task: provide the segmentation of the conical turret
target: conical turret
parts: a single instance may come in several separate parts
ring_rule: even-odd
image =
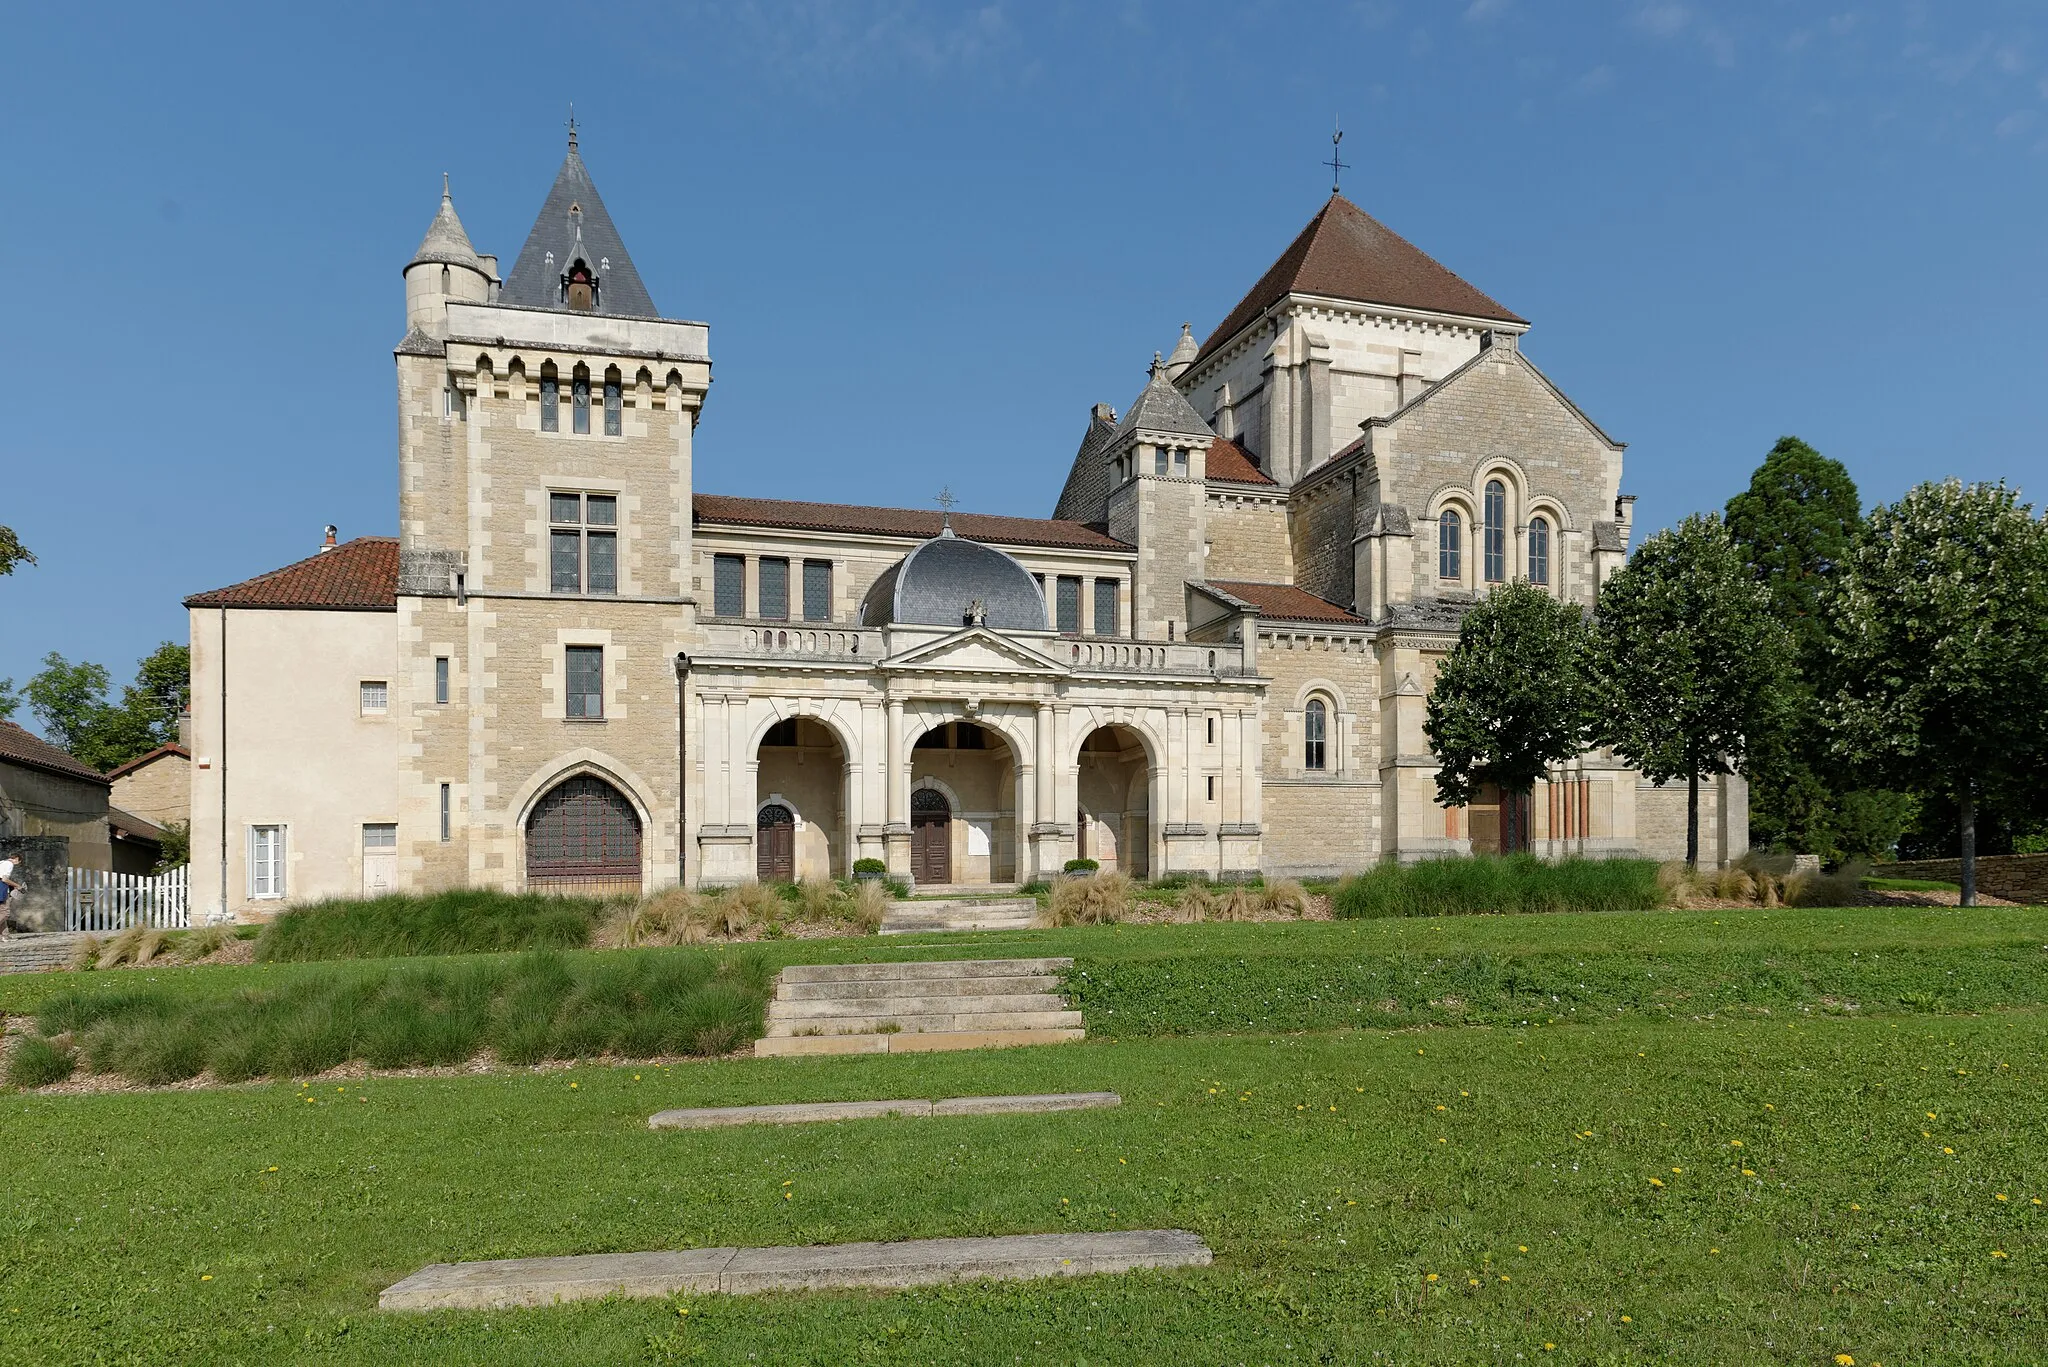
[[[446,304],[452,300],[487,302],[490,296],[494,262],[476,253],[454,208],[446,174],[440,205],[411,261],[405,268],[408,327],[436,336],[445,335]]]

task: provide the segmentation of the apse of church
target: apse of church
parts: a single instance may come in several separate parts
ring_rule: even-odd
[[[359,537],[247,582],[190,598],[195,661],[194,896],[240,916],[392,879],[400,886],[616,891],[848,875],[865,858],[920,886],[1012,884],[1055,876],[1076,857],[1144,877],[1343,873],[1375,862],[1498,847],[1498,803],[1442,809],[1421,721],[1430,679],[1469,603],[1515,578],[1589,605],[1628,549],[1631,501],[1620,491],[1623,450],[1534,366],[1521,345],[1529,324],[1334,194],[1221,323],[1134,370],[1128,406],[1093,403],[1051,518],[857,506],[703,493],[734,478],[718,451],[695,447],[712,371],[709,327],[659,310],[573,136],[511,270],[474,248],[448,187],[404,273],[405,331],[393,354],[399,413],[397,538]],[[1527,825],[1538,854],[1672,851],[1684,801],[1596,751],[1539,785]],[[1746,848],[1746,801],[1732,778],[1709,794],[1709,855]],[[307,753],[319,753],[323,783],[299,782]]]

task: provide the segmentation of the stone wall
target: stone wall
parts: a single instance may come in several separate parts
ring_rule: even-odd
[[[4,909],[4,923],[7,928],[29,931],[59,931],[65,928],[67,875],[73,857],[69,841],[65,836],[43,834],[0,837],[0,857],[10,857],[18,861],[13,880],[25,886],[24,890],[13,893]]]
[[[2048,854],[1980,856],[1976,861],[1976,884],[1979,892],[2003,899],[2030,905],[2048,905]],[[1880,865],[1872,871],[1875,876],[1960,883],[1961,873],[1960,859],[1946,860],[1904,861]]]
[[[60,774],[9,763],[0,763],[0,829],[8,836],[54,836],[68,840],[71,866],[100,870],[112,868],[108,819],[109,785],[106,781]]]
[[[1293,583],[1294,565],[1288,515],[1284,500],[1271,496],[1223,494],[1212,489],[1208,496],[1206,579],[1278,583]]]
[[[162,826],[189,821],[191,810],[191,763],[186,756],[168,752],[113,780],[111,805]]]

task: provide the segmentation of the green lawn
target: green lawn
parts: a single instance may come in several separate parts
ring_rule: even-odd
[[[2041,1102],[2048,1038],[2048,912],[1889,910],[1490,918],[1286,926],[1115,927],[945,941],[945,955],[1074,953],[1097,993],[1086,1045],[984,1054],[719,1062],[80,1097],[0,1095],[0,1131],[11,1164],[0,1216],[0,1362],[634,1362],[1263,1363],[1680,1362],[2037,1363],[2047,1357],[2048,1143]],[[1213,1269],[1008,1287],[618,1303],[513,1313],[383,1316],[375,1292],[428,1261],[597,1251],[1157,1226],[1194,1228],[1218,1253]],[[1295,1021],[1338,1022],[1372,967],[1466,972],[1507,991],[1489,1024],[1204,1034],[1192,1003],[1290,983]],[[1124,1093],[1118,1111],[655,1134],[644,1119],[664,1106],[1097,1088]],[[1509,1018],[1525,971],[1595,965],[1579,1013]],[[100,973],[211,995],[320,965]],[[762,945],[777,962],[932,955],[931,946],[871,940]],[[1839,974],[1913,998],[1828,1015],[1801,974]],[[1620,996],[1630,965],[1692,986]],[[30,1007],[50,984],[0,979],[0,1007]],[[1428,1009],[1443,987],[1426,979],[1402,989]]]

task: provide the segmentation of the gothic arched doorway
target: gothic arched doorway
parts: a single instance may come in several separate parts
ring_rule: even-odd
[[[951,851],[952,810],[945,794],[927,786],[911,793],[911,875],[914,883],[920,885],[943,885],[952,882]]]
[[[632,803],[615,786],[587,773],[569,778],[540,798],[527,821],[526,878],[529,889],[565,893],[639,893],[641,886],[641,821]]]
[[[757,817],[756,847],[757,853],[757,880],[763,883],[791,882],[795,879],[795,817],[790,807],[771,801],[760,808]]]

